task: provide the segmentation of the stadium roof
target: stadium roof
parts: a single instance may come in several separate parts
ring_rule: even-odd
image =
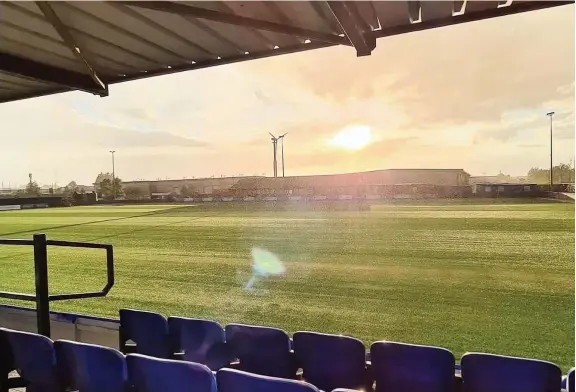
[[[106,97],[110,84],[230,63],[338,45],[346,45],[354,48],[358,56],[370,55],[378,38],[573,3],[575,1],[508,1],[307,1],[233,2],[211,1],[180,2],[154,1],[24,2],[0,1],[0,103],[74,90],[79,90]]]

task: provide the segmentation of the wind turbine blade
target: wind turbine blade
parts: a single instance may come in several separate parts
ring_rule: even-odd
[[[270,131],[269,134],[273,137],[271,138],[277,139]]]
[[[285,133],[278,138],[283,138],[284,136],[288,134],[288,132]]]

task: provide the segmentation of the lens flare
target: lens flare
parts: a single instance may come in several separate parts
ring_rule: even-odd
[[[246,290],[251,290],[253,286],[259,278],[264,278],[283,275],[285,272],[285,268],[281,260],[274,253],[262,248],[254,247],[251,252],[252,256],[252,276],[244,288]]]
[[[273,253],[264,249],[255,247],[257,248],[252,248],[253,270],[255,274],[263,277],[279,275],[283,274],[285,272],[285,268],[283,264],[279,258]]]

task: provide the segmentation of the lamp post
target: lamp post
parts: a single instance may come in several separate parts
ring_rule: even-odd
[[[553,117],[555,113],[556,112],[552,111],[546,114],[550,119],[550,162],[549,183],[549,189],[551,193],[553,189]]]
[[[112,156],[112,169],[113,173],[111,174],[113,175],[112,182],[113,194],[113,198],[115,201],[116,195],[116,191],[115,172],[115,150],[112,150],[108,152],[110,152]]]

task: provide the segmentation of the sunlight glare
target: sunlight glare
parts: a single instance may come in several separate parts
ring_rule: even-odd
[[[331,140],[331,144],[334,146],[350,150],[357,150],[362,148],[369,144],[371,140],[371,129],[369,126],[359,125],[352,125],[354,126],[349,126],[343,129],[334,136]]]

